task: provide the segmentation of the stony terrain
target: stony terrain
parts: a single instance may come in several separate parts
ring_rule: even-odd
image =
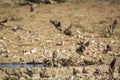
[[[120,5],[116,3],[111,3],[102,1],[100,2],[92,2],[70,3],[69,2],[58,4],[33,4],[34,10],[33,12],[30,12],[30,6],[28,5],[22,6],[8,2],[1,1],[0,6],[0,21],[7,19],[8,21],[4,25],[0,25],[0,63],[25,63],[29,62],[38,63],[43,63],[46,59],[48,62],[47,67],[38,68],[38,67],[29,68],[9,69],[8,68],[0,69],[0,76],[1,80],[113,80],[109,78],[112,75],[114,76],[114,80],[119,80],[120,70],[119,66],[120,66],[120,29]],[[57,30],[54,25],[50,23],[50,20],[56,20],[61,22],[62,31]],[[117,26],[113,34],[108,32],[109,26],[115,21],[113,20],[117,20]],[[114,71],[111,75],[109,70],[110,66],[109,65],[114,58],[116,58],[115,70]],[[72,23],[72,36],[66,35],[64,34],[64,30],[70,26]],[[85,50],[84,48],[82,52],[75,51],[80,47],[81,42],[85,43],[89,42],[89,45],[85,46]],[[53,66],[53,55],[54,57],[54,61],[56,66]],[[88,71],[86,72],[83,71],[83,66]],[[97,68],[98,72],[95,72]]]

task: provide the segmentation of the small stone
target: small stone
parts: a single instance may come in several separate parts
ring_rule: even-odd
[[[31,52],[29,51],[22,54],[26,55],[31,54]]]
[[[63,42],[59,42],[55,45],[60,46],[64,45],[64,40]]]
[[[0,53],[7,53],[7,49],[4,48],[0,48]]]
[[[76,30],[77,34],[83,34],[78,30]]]
[[[95,36],[96,35],[91,35],[91,38],[94,38]]]
[[[0,44],[1,43],[5,44],[5,41],[4,40],[0,40]]]
[[[11,58],[16,58],[19,57],[15,55]]]
[[[115,41],[113,40],[110,42],[113,44],[115,44]]]
[[[36,53],[37,52],[37,48],[33,48],[29,51],[32,53]]]
[[[82,54],[81,56],[81,60],[83,60],[85,58]]]
[[[62,50],[61,52],[62,54],[66,53],[66,50]]]
[[[95,41],[93,40],[90,41],[92,42],[90,43],[95,44]]]
[[[46,43],[51,43],[53,41],[49,40],[46,40]]]
[[[23,77],[20,77],[20,80],[27,80]]]

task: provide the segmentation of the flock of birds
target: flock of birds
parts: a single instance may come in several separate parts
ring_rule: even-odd
[[[50,20],[50,23],[58,30],[62,32],[66,35],[69,36],[73,36],[72,31],[72,23],[70,26],[63,30],[61,24],[61,22],[56,20]],[[76,49],[76,52],[79,53],[83,53],[86,47],[89,46],[90,41],[88,41],[84,43],[84,42],[77,43],[80,45],[79,48]],[[113,78],[113,73],[115,69],[116,58],[114,58],[111,62],[109,66],[109,72],[111,76],[112,80]],[[108,33],[114,33],[114,31],[118,23],[117,20],[114,20],[112,24],[109,26]],[[104,49],[103,53],[108,53],[106,52],[111,51],[111,47],[108,45],[107,44],[105,51]],[[8,19],[7,19],[0,21],[0,26],[3,26],[7,23]],[[34,12],[34,9],[33,4],[29,4],[30,6],[30,12]],[[81,72],[86,73],[87,73],[87,72],[83,66],[83,71]],[[73,69],[74,73],[74,76],[76,74],[75,69]],[[96,72],[98,75],[99,70],[97,68]],[[119,72],[120,74],[120,70],[119,68]],[[34,61],[33,61],[34,63],[36,62]]]
[[[63,29],[62,31],[61,22],[60,21],[52,20],[50,20],[51,24],[53,24],[57,30],[58,29],[60,31],[61,31],[65,32],[63,33],[68,36],[72,36],[73,35],[72,32],[72,25],[71,25],[63,31]],[[80,41],[78,44],[80,45],[79,48],[76,49],[76,52],[80,54],[83,53],[87,46],[88,47],[90,43],[90,39],[89,41],[85,42]],[[115,70],[116,58],[115,56],[109,65],[109,71],[110,79],[114,79],[114,75],[113,74]],[[112,24],[110,25],[108,29],[108,33],[113,34],[116,27],[118,23],[117,20],[114,20]],[[106,49],[102,52],[106,54],[107,52],[112,50],[110,46],[111,45],[106,45]],[[99,74],[100,72],[100,70],[99,69],[95,69],[97,70],[93,73],[95,74]],[[83,65],[83,69],[82,73],[88,73],[86,69],[85,71],[85,67]],[[77,75],[75,74],[77,73],[75,69],[73,67],[73,75]],[[118,73],[120,73],[120,69],[119,67]]]

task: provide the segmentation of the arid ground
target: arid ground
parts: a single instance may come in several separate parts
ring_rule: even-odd
[[[8,19],[7,23],[3,24],[5,25],[0,25],[0,63],[25,63],[34,61],[37,62],[42,63],[44,59],[51,59],[52,57],[53,52],[57,51],[57,57],[60,59],[72,59],[73,64],[82,64],[83,60],[84,60],[95,63],[91,66],[86,66],[87,69],[88,67],[88,71],[91,75],[95,68],[96,70],[99,66],[100,71],[101,69],[101,74],[105,71],[109,73],[108,69],[109,65],[113,59],[114,58],[116,58],[115,70],[115,74],[114,77],[118,80],[119,74],[116,72],[118,72],[118,68],[120,65],[120,10],[120,4],[101,1],[95,2],[79,2],[81,3],[70,2],[54,4],[40,4],[38,5],[33,3],[34,8],[34,12],[30,12],[30,6],[28,5],[23,6],[17,5],[13,5],[13,3],[1,1],[0,6],[0,21],[5,20],[3,19]],[[66,67],[62,67],[62,66],[56,70],[55,69],[57,68],[51,67],[47,69],[50,73],[49,77],[44,76],[44,77],[40,75],[38,75],[39,77],[32,78],[35,75],[29,76],[31,79],[27,79],[30,80],[64,80],[108,80],[101,78],[99,79],[87,77],[88,78],[73,77],[71,78],[69,75],[66,79],[67,74],[72,76],[72,72],[74,72],[73,68],[78,69],[78,73],[82,74],[82,66],[78,65],[71,65],[73,66]],[[90,42],[89,46],[87,46],[83,53],[77,53],[76,50],[79,46],[77,43],[81,42],[79,41],[85,42],[90,41]],[[0,72],[5,76],[1,76],[1,80],[5,79],[6,75],[7,77],[12,79],[6,79],[7,80],[14,80],[9,76],[19,76],[8,73],[10,69],[1,69]],[[62,31],[60,31],[54,27],[54,25],[50,23],[50,20],[56,20],[61,22]],[[113,20],[117,20],[117,25],[115,29],[114,33],[108,33],[109,26],[115,21]],[[64,34],[64,30],[71,25],[72,23],[72,36],[69,36]],[[27,80],[26,75],[25,77],[21,75],[16,80]],[[112,48],[108,52],[104,53],[104,49],[105,50],[107,45],[108,45]],[[98,65],[100,59],[103,63],[102,65]],[[60,70],[59,69],[64,69],[69,72],[68,73],[63,70],[60,71]],[[17,74],[17,71],[13,70],[14,74],[16,72]],[[62,75],[62,79],[61,77],[60,79],[59,74]],[[54,75],[58,75],[59,79]],[[19,26],[18,30],[15,28]],[[41,71],[37,70],[38,72],[42,73]],[[53,73],[52,72],[52,68],[54,71]],[[38,68],[36,69],[40,69],[42,68]],[[57,74],[53,74],[54,72]],[[60,74],[63,73],[64,75]]]

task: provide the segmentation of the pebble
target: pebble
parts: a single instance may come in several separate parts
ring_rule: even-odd
[[[1,43],[5,44],[5,41],[4,40],[0,40],[0,44]]]
[[[29,51],[32,53],[36,53],[37,52],[37,48],[33,48]]]
[[[97,43],[93,40],[91,40],[91,43],[93,44]]]
[[[63,42],[59,42],[55,45],[62,46],[65,44],[64,40]]]
[[[7,49],[4,48],[0,48],[0,53],[7,53]]]
[[[94,38],[95,36],[96,35],[91,35],[91,38]]]
[[[51,43],[53,41],[49,40],[46,40],[46,43]]]
[[[19,58],[19,57],[15,55],[11,58]]]
[[[27,80],[23,77],[20,77],[20,80]]]
[[[115,44],[115,41],[113,40],[110,42],[113,44]]]
[[[22,53],[25,55],[26,55],[30,54],[29,50],[28,52]]]

